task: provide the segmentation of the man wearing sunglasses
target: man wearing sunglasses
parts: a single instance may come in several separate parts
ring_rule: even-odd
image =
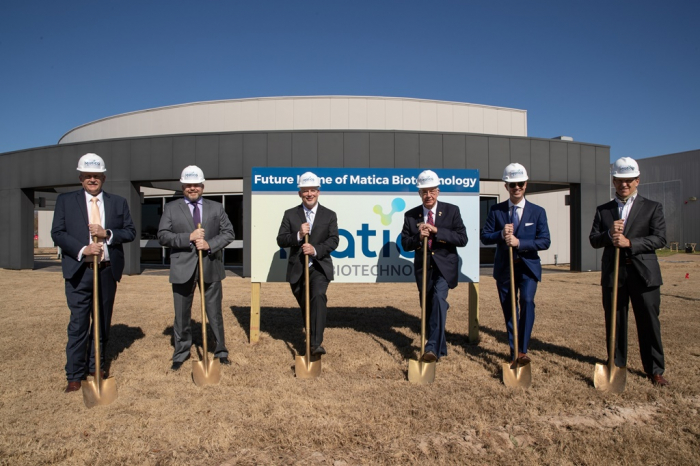
[[[613,287],[618,286],[615,357],[615,365],[625,368],[627,360],[628,308],[631,299],[636,322],[641,359],[644,371],[654,385],[665,386],[669,383],[663,376],[665,368],[659,318],[660,308],[660,289],[662,278],[655,250],[664,247],[666,243],[666,227],[662,205],[639,195],[637,191],[640,174],[638,165],[633,158],[623,157],[614,162],[612,174],[616,194],[613,200],[597,208],[589,239],[593,248],[605,248],[602,259],[601,283],[606,324],[606,333],[608,337]],[[618,284],[613,283],[615,248],[620,248]]]
[[[538,283],[541,279],[541,264],[538,251],[548,249],[551,243],[546,214],[543,208],[525,200],[528,176],[526,169],[520,163],[511,163],[505,168],[502,179],[509,194],[509,199],[493,206],[488,215],[486,223],[481,233],[481,242],[486,245],[497,244],[493,274],[496,280],[499,296],[508,334],[511,350],[511,361],[513,354],[513,330],[510,287],[510,261],[511,247],[513,256],[516,300],[516,313],[519,307],[518,320],[518,333],[519,337],[518,362],[522,364],[529,363],[528,347],[535,319],[535,304],[534,299]]]

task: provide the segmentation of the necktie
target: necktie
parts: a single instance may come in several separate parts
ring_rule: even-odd
[[[90,211],[90,223],[93,224],[102,225],[101,217],[99,208],[97,204],[99,200],[97,197],[93,197],[91,200],[92,205]],[[103,240],[101,238],[97,238],[97,243],[103,243]],[[100,258],[101,262],[104,258],[104,248]]]
[[[201,216],[200,211],[198,207],[198,203],[196,202],[192,202],[193,208],[193,219],[195,227],[196,229],[201,222]]]
[[[306,211],[306,215],[307,221],[309,224],[309,233],[310,235],[311,231],[313,224],[313,211]]]
[[[513,226],[513,231],[514,235],[519,225],[520,221],[518,214],[518,206],[514,205],[512,207],[512,211],[511,218]]]
[[[432,209],[428,211],[428,216],[427,223],[430,225],[434,226],[434,221]],[[432,249],[433,234],[432,232],[429,236],[428,241],[428,249]]]

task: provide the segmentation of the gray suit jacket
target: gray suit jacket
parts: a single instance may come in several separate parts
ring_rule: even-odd
[[[198,253],[196,247],[191,243],[189,238],[191,233],[196,227],[186,201],[181,198],[166,204],[159,226],[158,237],[160,244],[171,248],[170,283],[178,284],[187,282],[193,275],[198,262]],[[203,213],[202,226],[205,231],[205,238],[211,248],[209,252],[203,250],[203,262],[204,282],[209,283],[220,281],[225,278],[225,272],[222,260],[222,250],[233,241],[235,237],[232,225],[221,204],[212,200],[203,199]]]

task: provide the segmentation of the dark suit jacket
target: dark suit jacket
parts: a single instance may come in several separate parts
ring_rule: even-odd
[[[453,289],[457,286],[459,278],[459,258],[456,248],[465,246],[468,241],[466,230],[458,207],[452,204],[438,201],[434,222],[438,232],[435,236],[432,243],[432,259],[448,283],[449,288]],[[416,251],[414,262],[414,273],[417,281],[422,277],[423,263],[423,257],[422,240],[419,233],[418,224],[424,222],[423,206],[420,205],[406,212],[401,237],[402,248],[406,251]]]
[[[63,255],[62,262],[63,277],[70,280],[83,267],[87,265],[85,260],[79,262],[77,258],[81,249],[89,244],[90,240],[88,210],[84,189],[62,194],[57,199],[55,208],[51,234],[54,243],[60,247]],[[116,282],[121,279],[124,267],[124,254],[122,244],[130,242],[134,240],[136,233],[130,214],[127,202],[124,198],[103,191],[105,219],[105,229],[112,232],[111,244],[107,246],[113,275]]]
[[[332,282],[334,276],[333,263],[330,255],[337,247],[339,243],[339,237],[336,213],[319,204],[309,238],[309,243],[313,245],[317,255],[310,258],[321,267],[327,279]],[[297,234],[302,224],[307,222],[303,205],[286,210],[284,214],[277,238],[277,244],[282,248],[290,247],[286,277],[288,283],[297,283],[303,275],[305,263],[301,248],[301,244],[297,239]]]
[[[545,250],[549,248],[551,242],[546,213],[543,208],[527,200],[518,227],[514,234],[520,243],[517,249],[517,254],[528,268],[534,275],[538,281],[541,281],[541,262],[538,254],[538,250]],[[486,245],[497,244],[493,275],[495,279],[502,282],[510,280],[510,249],[501,235],[505,225],[511,223],[509,212],[508,200],[492,206],[490,210],[485,224],[480,236],[482,243]]]
[[[190,241],[190,235],[196,228],[188,204],[181,198],[167,203],[159,224],[158,239],[161,245],[172,248],[170,256],[171,261],[169,283],[180,284],[187,282],[193,275],[198,263],[198,250]],[[225,270],[222,259],[222,250],[234,240],[235,236],[232,225],[221,203],[206,199],[202,199],[202,209],[203,213],[202,226],[205,231],[205,239],[210,247],[210,251],[203,251],[203,271],[205,284],[221,281],[225,278]]]
[[[620,260],[623,264],[626,258],[630,258],[634,267],[649,287],[662,285],[662,278],[655,250],[664,247],[666,243],[666,227],[662,204],[637,195],[627,219],[623,233],[631,241],[631,247],[620,249]],[[605,247],[602,260],[601,285],[605,287],[613,287],[614,247],[608,232],[614,221],[619,219],[619,211],[617,202],[613,200],[607,203],[597,207],[593,225],[589,236],[590,244],[596,249]]]

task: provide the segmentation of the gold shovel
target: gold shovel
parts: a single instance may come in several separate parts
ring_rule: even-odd
[[[100,344],[99,307],[99,264],[100,258],[96,254],[93,258],[93,331],[95,362],[95,374],[92,380],[83,380],[81,384],[84,404],[87,408],[91,408],[97,405],[106,405],[110,404],[117,399],[117,388],[115,378],[111,377],[102,380]],[[93,236],[93,242],[97,242],[97,236]]]
[[[220,361],[215,358],[209,359],[207,344],[207,332],[206,330],[207,322],[205,300],[204,281],[203,266],[202,251],[198,249],[199,269],[199,286],[201,299],[202,321],[203,354],[201,360],[193,361],[192,372],[192,376],[194,381],[197,386],[201,386],[218,384],[221,376]],[[201,228],[201,224],[198,224],[197,228]]]
[[[429,362],[423,361],[423,357],[425,344],[426,299],[427,291],[427,273],[428,263],[427,258],[428,242],[428,238],[424,236],[423,243],[423,262],[422,281],[421,304],[421,342],[419,356],[418,360],[413,359],[409,360],[408,371],[408,379],[410,383],[419,384],[429,384],[434,382],[436,367],[436,361]]]
[[[312,357],[310,346],[310,308],[309,261],[309,256],[305,254],[305,306],[305,319],[306,341],[306,352],[304,356],[297,355],[295,358],[295,373],[297,378],[305,379],[318,377],[321,372],[321,361],[320,357]],[[305,243],[308,243],[308,233],[305,237]]]
[[[617,367],[614,362],[616,330],[617,304],[618,290],[619,263],[620,249],[615,247],[613,282],[611,318],[610,323],[610,332],[608,340],[608,361],[607,365],[597,363],[595,367],[594,378],[594,385],[596,389],[614,393],[623,393],[626,383],[626,367]]]
[[[512,316],[513,338],[514,345],[513,356],[513,361],[510,363],[503,363],[502,366],[503,375],[502,376],[504,385],[513,388],[517,387],[524,388],[529,388],[531,384],[531,370],[530,361],[523,364],[518,362],[519,343],[518,340],[518,323],[516,305],[514,275],[514,269],[513,246],[509,247],[510,265],[510,287]]]

